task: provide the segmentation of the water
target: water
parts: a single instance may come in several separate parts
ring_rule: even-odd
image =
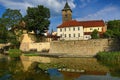
[[[90,72],[92,71],[82,73],[76,72],[60,72],[56,69],[55,68],[51,68],[46,71],[44,71],[38,68],[38,67],[31,68],[30,67],[28,71],[24,71],[23,66],[21,63],[21,61],[17,60],[8,61],[6,60],[0,60],[0,80],[120,80],[119,76],[120,72],[118,70],[119,70],[120,70],[120,69],[118,69],[117,70],[117,72],[107,72],[105,74],[104,70],[102,73],[102,71],[100,72],[96,71],[92,72],[94,71]],[[117,75],[118,76],[112,76],[112,74],[110,73],[113,73]],[[75,61],[74,58],[73,61]],[[88,63],[87,67],[89,65]],[[102,68],[101,65],[100,67]]]

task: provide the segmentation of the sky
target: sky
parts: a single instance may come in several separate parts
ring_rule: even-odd
[[[73,20],[83,21],[84,20],[102,20],[107,21],[112,20],[116,20],[120,19],[120,0],[67,0],[70,7],[71,7],[72,11],[72,16]],[[48,8],[50,9],[50,15],[51,13],[50,22],[49,30],[50,32],[53,28],[53,30],[56,31],[58,24],[59,26],[62,22],[62,18],[61,11],[63,9],[66,2],[66,0],[0,0],[0,18],[7,8],[13,9],[17,9],[20,10],[21,13],[24,17],[26,14],[27,7],[36,7],[38,5],[43,5]]]

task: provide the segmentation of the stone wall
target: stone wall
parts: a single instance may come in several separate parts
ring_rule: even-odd
[[[48,42],[42,42],[38,43],[29,43],[29,50],[37,50],[39,52],[44,51],[48,51],[50,48],[50,43]]]
[[[113,40],[103,39],[96,39],[92,40],[86,40],[72,41],[61,41],[51,42],[50,46],[50,50],[49,53],[60,54],[74,55],[85,56],[95,56],[96,54],[97,53],[103,51],[112,51],[120,49],[118,42]]]

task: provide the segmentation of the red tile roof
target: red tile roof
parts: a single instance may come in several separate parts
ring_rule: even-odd
[[[94,27],[101,26],[105,26],[105,24],[103,20],[96,20],[86,21],[82,21],[70,20],[72,21],[68,21],[63,23],[56,28],[58,28],[71,27],[81,26],[86,27]]]

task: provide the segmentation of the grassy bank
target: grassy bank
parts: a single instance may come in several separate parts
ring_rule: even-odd
[[[120,65],[120,52],[99,52],[96,57],[98,60],[99,61],[108,66],[111,66]]]
[[[109,67],[109,69],[111,73],[111,75],[115,76],[119,76],[120,78],[120,52],[99,52],[96,57],[99,62],[104,65],[108,67]]]

